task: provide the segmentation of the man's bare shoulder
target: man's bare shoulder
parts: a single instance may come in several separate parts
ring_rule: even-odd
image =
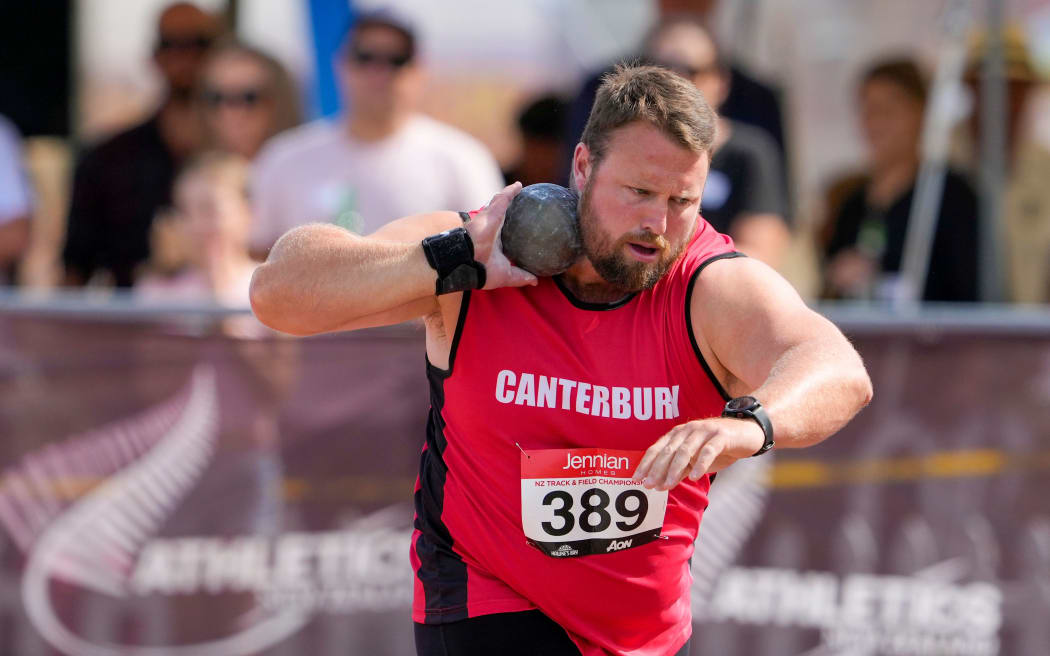
[[[753,258],[726,258],[713,262],[698,276],[689,308],[694,336],[703,353],[720,379],[726,381],[739,380],[756,383],[767,373],[763,368],[774,356],[792,345],[823,338],[837,332],[827,320],[807,306],[793,286],[771,267]]]
[[[792,285],[771,267],[753,257],[723,258],[709,264],[698,276],[690,302],[695,338],[716,345],[727,338],[736,341],[762,339],[779,339],[783,336],[806,330],[806,326],[820,320],[819,315],[809,308]]]
[[[753,306],[757,310],[770,307],[796,311],[808,311],[808,308],[794,287],[774,269],[756,258],[743,256],[719,258],[709,263],[697,277],[691,302],[694,306],[701,303],[710,309],[711,303],[746,309]],[[758,308],[753,305],[759,303]]]

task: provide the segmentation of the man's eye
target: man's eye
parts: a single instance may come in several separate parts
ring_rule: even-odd
[[[676,197],[678,198],[672,198],[672,202],[682,206],[686,206],[690,204],[690,200],[686,198]]]
[[[650,192],[647,190],[639,188],[632,188],[632,190],[636,195],[643,196],[648,196]]]

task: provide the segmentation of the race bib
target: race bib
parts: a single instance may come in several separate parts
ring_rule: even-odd
[[[521,452],[522,525],[528,542],[550,556],[560,558],[607,553],[637,547],[660,538],[669,492],[646,489],[630,479],[645,452],[594,448],[578,449],[550,449]]]

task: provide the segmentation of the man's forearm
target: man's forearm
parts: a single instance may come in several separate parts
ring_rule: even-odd
[[[279,331],[300,335],[310,335],[337,329],[356,319],[389,311],[410,303],[433,297],[436,273],[428,264],[419,243],[404,243],[363,238],[333,225],[315,224],[294,229],[282,237],[274,246],[267,261],[256,270],[251,287],[251,303],[257,317],[265,324]]]
[[[778,358],[765,382],[752,393],[765,407],[773,424],[777,448],[800,448],[816,444],[838,431],[872,399],[872,386],[860,358],[845,339],[830,337],[826,339],[817,338],[790,347]]]

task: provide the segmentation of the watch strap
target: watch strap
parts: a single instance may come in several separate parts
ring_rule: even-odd
[[[767,412],[754,397],[739,397],[739,401],[746,398],[752,402],[744,407],[735,407],[734,401],[738,401],[738,399],[729,400],[721,416],[742,419],[753,419],[761,428],[765,438],[762,447],[752,455],[752,457],[764,454],[774,447],[774,433],[772,424]]]

